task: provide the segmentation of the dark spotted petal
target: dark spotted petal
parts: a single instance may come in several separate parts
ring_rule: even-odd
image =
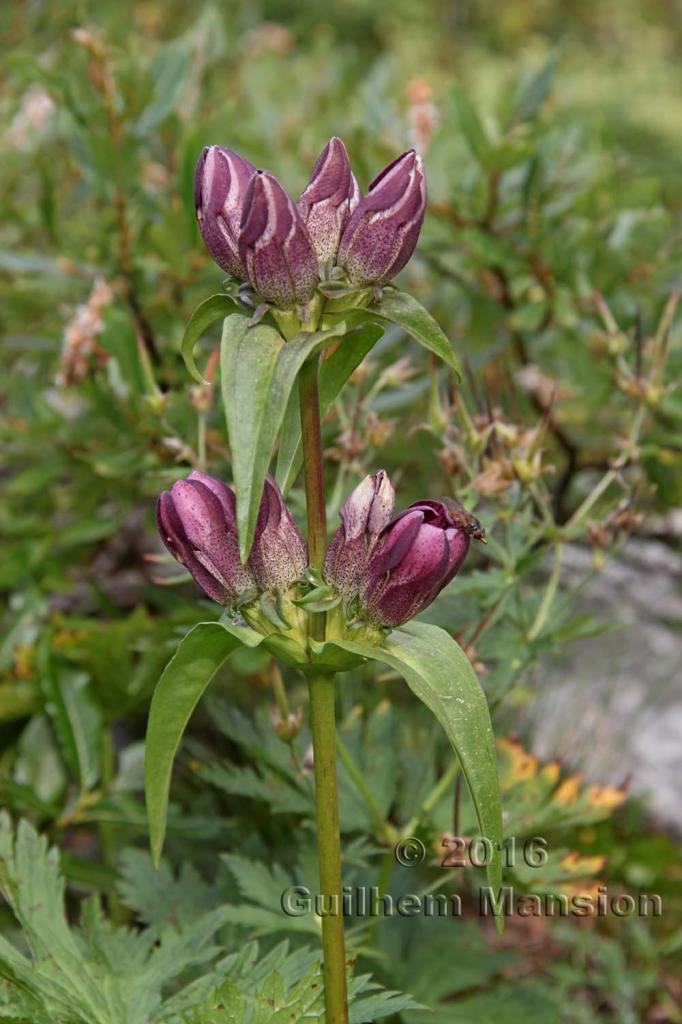
[[[257,519],[254,543],[247,564],[259,587],[264,590],[277,589],[284,590],[303,577],[308,565],[307,546],[301,532],[292,516],[274,479],[267,476]]]
[[[342,524],[330,543],[325,563],[325,579],[348,596],[358,591],[359,583],[365,571],[368,558],[381,532],[388,523],[392,514],[395,496],[393,488],[387,474],[382,470],[368,476],[356,487],[341,509]]]
[[[385,284],[404,267],[414,252],[423,221],[426,204],[425,182],[422,158],[413,151],[408,151],[383,170],[373,182],[367,195],[359,201],[344,230],[339,247],[338,263],[345,269],[350,280],[357,285]]]
[[[171,489],[160,496],[157,507],[157,519],[162,540],[171,554],[187,568],[197,582],[210,597],[222,604],[228,604],[245,591],[256,586],[251,570],[240,563],[234,516],[235,501],[233,492],[218,480],[202,473],[195,472],[186,480],[176,482]]]
[[[251,284],[261,298],[284,309],[309,302],[318,284],[318,260],[300,214],[291,199],[274,176],[259,170],[251,179],[244,201],[244,207],[239,236],[239,254]]]
[[[359,200],[359,188],[352,173],[345,146],[339,138],[333,137],[325,147],[315,165],[308,185],[299,200],[297,206],[320,262],[331,262],[335,260],[342,231],[350,216],[352,204],[356,205]]]

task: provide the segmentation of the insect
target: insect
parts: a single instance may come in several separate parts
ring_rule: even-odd
[[[456,499],[446,497],[441,499],[448,509],[450,516],[453,521],[454,525],[473,538],[486,544],[486,531],[481,525],[477,518],[467,511]]]

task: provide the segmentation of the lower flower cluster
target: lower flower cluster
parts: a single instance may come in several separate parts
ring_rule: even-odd
[[[395,492],[384,470],[365,477],[341,508],[341,525],[329,545],[322,580],[309,567],[306,543],[273,477],[267,476],[259,509],[253,546],[245,564],[240,561],[236,519],[236,497],[233,489],[206,473],[193,472],[159,497],[157,515],[161,537],[169,552],[182,563],[209,597],[228,608],[263,635],[280,634],[290,650],[299,650],[301,662],[309,660],[308,611],[326,610],[326,639],[362,639],[379,644],[386,630],[399,626],[423,610],[456,575],[468,554],[471,538],[484,540],[484,532],[477,520],[451,499],[418,501],[394,516]]]

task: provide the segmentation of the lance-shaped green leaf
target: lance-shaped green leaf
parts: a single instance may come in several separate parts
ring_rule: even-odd
[[[481,834],[490,841],[490,856],[486,869],[490,885],[497,896],[502,885],[501,864],[502,821],[495,745],[488,707],[484,694],[468,659],[457,643],[441,628],[426,623],[412,622],[390,633],[380,647],[354,641],[336,640],[320,644],[310,641],[313,651],[323,660],[325,656],[325,648],[338,647],[352,654],[387,664],[403,677],[418,698],[426,704],[442,725],[459,759],[471,796]]]
[[[460,87],[456,85],[453,96],[460,130],[473,155],[482,166],[487,166],[491,148],[490,142],[476,110],[466,94]]]
[[[431,314],[415,299],[409,294],[397,291],[386,291],[379,302],[372,305],[367,312],[371,315],[387,320],[401,327],[420,344],[444,361],[461,380],[461,371],[458,360],[451,343]]]
[[[221,384],[232,456],[234,484],[237,497],[237,521],[241,558],[245,561],[252,546],[259,505],[272,453],[297,376],[305,361],[346,332],[346,325],[342,322],[325,332],[303,332],[286,342],[275,328],[263,323],[251,326],[242,316],[230,315],[224,321],[221,351]]]
[[[558,57],[557,50],[551,52],[547,60],[539,70],[523,82],[517,96],[514,112],[515,120],[520,121],[525,121],[535,117],[542,105],[551,93],[554,81]]]
[[[256,647],[266,638],[247,627],[231,626],[216,621],[197,624],[183,639],[161,676],[152,698],[148,720],[145,753],[145,788],[152,858],[158,867],[165,834],[169,791],[173,761],[188,722],[198,702],[214,676],[232,652],[240,646]]]
[[[52,657],[45,646],[40,652],[41,672],[41,686],[46,700],[45,709],[52,723],[57,740],[66,764],[84,791],[95,785],[99,776],[102,726],[101,713],[91,694],[87,675],[75,671],[59,660]]]
[[[320,413],[322,418],[326,415],[345,383],[382,335],[383,329],[379,324],[367,323],[352,330],[345,336],[332,354],[321,363],[319,378]],[[277,462],[276,479],[285,496],[293,484],[302,465],[302,443],[298,395],[296,390],[292,390],[283,423]]]
[[[199,339],[208,328],[218,321],[223,319],[229,314],[238,311],[245,315],[246,313],[232,296],[223,293],[213,295],[201,303],[193,312],[186,326],[181,345],[181,352],[187,368],[192,377],[199,383],[204,384],[208,383],[201,374],[196,365],[194,357],[194,350]]]

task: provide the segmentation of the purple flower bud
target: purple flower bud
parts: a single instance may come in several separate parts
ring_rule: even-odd
[[[338,259],[339,265],[344,267],[351,282],[358,285],[381,284],[388,282],[405,266],[414,252],[425,213],[426,193],[422,158],[411,149],[388,165],[372,183],[368,193],[359,203],[350,218],[341,237]]]
[[[395,494],[387,473],[382,470],[365,477],[352,493],[343,506],[340,513],[342,524],[332,539],[327,552],[324,573],[326,581],[348,596],[354,595],[357,591],[368,561],[379,536],[390,520],[393,510]]]
[[[298,208],[320,262],[329,263],[335,261],[342,232],[352,212],[360,199],[359,186],[352,172],[345,146],[339,138],[333,137],[326,145],[316,162],[308,185],[297,203]]]
[[[318,282],[318,260],[300,214],[289,196],[274,176],[265,171],[257,171],[250,181],[244,201],[244,206],[239,235],[239,253],[250,283],[261,298],[284,309],[289,309],[298,304],[305,304],[311,299]]]
[[[171,554],[186,567],[196,581],[212,599],[223,605],[229,604],[245,591],[256,587],[252,571],[240,561],[237,536],[234,492],[215,478],[199,472],[194,472],[185,480],[176,482],[170,490],[161,494],[157,507],[157,521],[162,540]]]
[[[240,562],[236,518],[236,498],[233,490],[214,477],[195,471],[186,480],[176,482],[171,489],[160,496],[157,508],[157,520],[163,542],[171,554],[184,565],[206,593],[220,604],[227,605],[248,591],[285,589],[304,575],[308,564],[306,543],[290,513],[274,480],[267,478],[258,514],[254,544],[246,566]]]
[[[240,281],[246,280],[247,274],[238,250],[238,234],[242,216],[244,200],[248,184],[256,169],[250,162],[231,150],[217,145],[203,148],[195,173],[194,190],[196,215],[204,242],[212,258],[221,268]]]
[[[368,618],[378,625],[394,627],[410,619],[428,605],[458,572],[468,552],[471,536],[483,539],[484,533],[478,522],[457,504],[446,499],[442,501],[423,501],[415,503],[394,518],[385,528],[369,560],[360,591],[361,604]]]
[[[254,544],[247,563],[259,587],[264,590],[277,589],[284,590],[303,577],[308,565],[307,544],[290,512],[274,479],[267,476],[257,519]]]

